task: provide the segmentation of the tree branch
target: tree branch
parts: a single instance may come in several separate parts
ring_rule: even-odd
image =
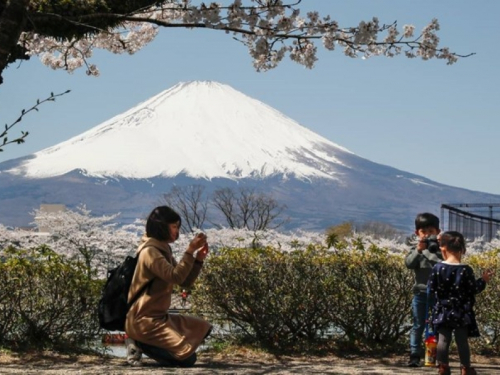
[[[20,116],[10,125],[5,124],[5,127],[3,131],[0,135],[0,139],[3,138],[3,140],[0,146],[0,152],[3,152],[3,147],[9,144],[15,143],[20,144],[25,142],[25,138],[28,136],[29,132],[21,131],[21,136],[15,139],[9,141],[7,135],[10,129],[14,127],[17,124],[21,122],[25,115],[33,111],[38,111],[38,107],[42,104],[46,102],[52,101],[53,102],[56,98],[66,94],[70,92],[70,90],[57,94],[51,93],[50,96],[42,100],[37,99],[36,104],[27,110],[23,109]]]
[[[0,8],[0,76],[8,61],[5,56],[18,56],[24,50],[13,52],[21,46],[31,55],[38,55],[46,65],[54,69],[64,69],[70,72],[85,65],[89,75],[98,75],[99,71],[96,66],[87,62],[95,48],[105,49],[115,53],[135,53],[153,40],[161,28],[210,29],[232,34],[249,49],[255,69],[259,71],[275,68],[286,54],[295,62],[311,69],[317,60],[317,44],[331,51],[339,47],[347,57],[397,56],[401,54],[409,58],[419,57],[424,60],[435,58],[445,60],[450,66],[460,58],[471,56],[475,53],[458,54],[440,46],[437,34],[440,25],[436,19],[424,27],[420,36],[414,37],[414,26],[405,24],[403,35],[398,31],[396,22],[380,26],[376,17],[369,21],[362,21],[354,27],[341,28],[328,16],[320,17],[319,12],[311,11],[300,17],[299,0],[287,2],[279,0],[234,0],[229,6],[222,6],[214,2],[193,7],[190,1],[180,0],[130,0],[125,2],[117,0],[103,0],[99,2],[69,2],[61,0],[55,0],[45,3],[43,8],[34,0],[29,13],[8,16],[7,8]],[[1,41],[2,32],[11,31],[6,24],[2,27],[2,20],[15,23],[17,39],[12,36]],[[1,0],[9,4],[28,4],[28,0]],[[26,18],[30,21],[23,27],[18,21],[26,22]]]

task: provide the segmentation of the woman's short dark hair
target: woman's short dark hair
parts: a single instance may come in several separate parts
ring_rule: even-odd
[[[146,225],[146,235],[149,237],[154,238],[161,241],[171,240],[172,238],[169,228],[169,224],[179,223],[180,226],[181,222],[181,216],[171,208],[167,206],[159,206],[152,210],[148,217]]]
[[[466,252],[466,246],[464,236],[460,232],[454,231],[448,231],[443,233],[442,233],[439,239],[440,246],[444,246],[450,251],[455,253],[462,252]]]

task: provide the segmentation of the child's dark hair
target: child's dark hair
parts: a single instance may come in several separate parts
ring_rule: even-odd
[[[447,250],[451,252],[456,253],[462,252],[465,253],[466,249],[465,241],[464,236],[460,233],[456,231],[447,231],[442,234],[439,239],[440,245],[446,247]]]
[[[146,225],[146,236],[162,241],[169,240],[173,240],[169,229],[169,224],[173,224],[179,222],[179,226],[181,223],[181,219],[180,215],[171,208],[167,206],[158,206],[149,214]]]
[[[430,213],[420,213],[416,216],[415,223],[415,229],[417,230],[431,227],[434,228],[439,229],[440,222],[438,217]]]

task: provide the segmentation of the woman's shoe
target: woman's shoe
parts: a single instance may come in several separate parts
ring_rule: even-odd
[[[125,343],[127,351],[127,363],[132,366],[140,366],[142,365],[141,361],[142,357],[142,350],[138,347],[133,339],[127,338],[125,341]]]

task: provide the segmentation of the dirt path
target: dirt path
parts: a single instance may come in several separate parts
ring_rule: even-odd
[[[144,358],[144,365],[140,367],[129,367],[122,358],[70,357],[48,353],[44,355],[38,355],[35,359],[28,356],[12,356],[0,355],[0,374],[46,375],[53,374],[108,374],[112,375],[119,374],[151,375],[168,374],[233,374],[237,375],[260,374],[364,374],[437,374],[437,369],[428,367],[412,368],[406,368],[406,358],[400,357],[393,357],[385,359],[361,358],[348,359],[335,357],[310,358],[306,357],[288,357],[277,359],[268,355],[242,354],[227,356],[214,356],[206,354],[201,354],[195,367],[187,369],[158,367],[155,362]],[[500,358],[474,358],[476,368],[479,375],[500,375]],[[458,362],[452,361],[452,373],[458,374]]]

